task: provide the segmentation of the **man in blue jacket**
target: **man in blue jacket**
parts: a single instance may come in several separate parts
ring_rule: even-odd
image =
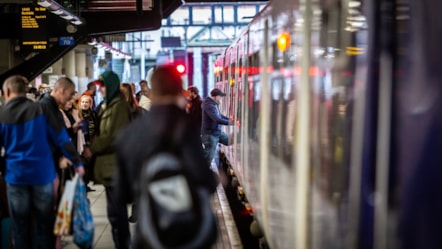
[[[56,177],[56,170],[52,156],[50,141],[60,148],[64,156],[72,162],[76,172],[83,176],[84,170],[78,156],[68,152],[73,145],[65,129],[55,130],[51,124],[51,120],[44,113],[40,105],[27,98],[26,93],[27,79],[22,76],[17,75],[7,78],[3,85],[6,101],[5,105],[0,112],[0,145],[5,148],[4,158],[7,164],[3,173],[7,186],[7,193],[14,234],[14,249],[27,249],[32,248],[31,223],[31,212],[35,215],[37,227],[38,248],[54,248],[55,244],[53,232],[55,214],[54,207],[54,181]]]
[[[204,154],[205,158],[210,165],[216,151],[216,147],[218,143],[228,145],[229,143],[228,135],[221,131],[221,125],[233,125],[232,121],[227,117],[221,114],[218,107],[222,100],[222,96],[223,97],[227,95],[219,89],[215,88],[210,92],[210,96],[205,99],[202,104],[202,119],[201,136],[202,142],[204,146]]]

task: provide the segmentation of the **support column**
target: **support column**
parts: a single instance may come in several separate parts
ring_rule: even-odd
[[[57,75],[62,75],[63,67],[63,58],[60,58],[59,60],[52,65],[52,74]]]
[[[63,63],[64,75],[72,80],[76,85],[77,87],[78,79],[76,76],[76,71],[75,54],[75,50],[72,50],[66,54],[63,58]]]
[[[2,39],[0,39],[0,74],[4,72],[5,72],[11,68],[12,60],[12,54],[13,52],[11,48],[11,44],[10,40]],[[1,85],[4,83],[2,82],[0,84]]]
[[[86,75],[88,78],[90,80],[95,78],[94,75],[95,71],[93,55],[94,57],[94,55],[90,53],[86,53]]]
[[[86,54],[83,48],[75,51],[75,61],[76,65],[75,69],[76,75],[77,77],[82,78],[86,77]]]
[[[86,49],[84,48],[79,48],[81,49],[76,49],[75,57],[76,67],[76,75],[78,78],[77,86],[77,90],[79,94],[83,93],[86,90],[88,82],[88,78],[86,74],[86,67],[87,62],[86,57]]]
[[[63,67],[63,58],[61,58],[53,64],[50,68],[51,68],[52,72],[44,73],[42,74],[41,83],[50,84],[48,85],[52,86],[54,85],[56,80],[62,75]],[[37,89],[40,86],[36,84]]]
[[[201,93],[203,84],[202,73],[202,51],[201,47],[194,47],[193,50],[193,85],[197,87],[200,91]]]

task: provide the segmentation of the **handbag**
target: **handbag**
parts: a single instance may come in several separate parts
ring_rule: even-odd
[[[67,180],[65,184],[63,192],[59,205],[57,212],[56,219],[54,227],[54,234],[59,236],[64,235],[70,235],[70,230],[72,218],[72,212],[76,187],[79,177],[77,173],[72,180]]]
[[[86,187],[82,179],[80,177],[77,182],[75,193],[74,201],[73,222],[73,241],[79,248],[83,249],[87,249],[92,248],[94,235],[94,225],[93,216],[90,208],[90,204],[87,198],[87,194]]]

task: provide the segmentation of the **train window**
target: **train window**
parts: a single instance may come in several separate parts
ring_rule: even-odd
[[[242,97],[242,86],[243,82],[242,79],[243,69],[246,67],[243,65],[243,61],[242,59],[243,58],[239,59],[239,64],[238,62],[239,68],[237,78],[237,82],[236,84],[238,89],[237,96],[237,101],[236,120],[241,120],[241,115]]]
[[[294,85],[295,83],[293,74],[285,75],[284,79],[283,90],[283,98],[282,109],[281,113],[283,114],[281,120],[281,130],[282,134],[281,139],[281,154],[284,162],[288,165],[292,165],[292,160],[294,140],[294,132],[296,112],[295,97],[295,92]]]
[[[349,191],[348,186],[350,167],[350,156],[353,115],[352,110],[356,75],[359,74],[360,79],[358,85],[365,85],[369,66],[366,62],[366,57],[362,51],[367,51],[366,45],[367,39],[366,31],[351,29],[347,26],[355,22],[346,20],[347,16],[342,5],[345,1],[338,1],[327,6],[314,5],[313,17],[320,25],[312,26],[311,59],[312,63],[310,72],[312,93],[311,106],[311,142],[312,174],[311,185],[321,198],[311,200],[312,214],[317,210],[325,214],[319,218],[311,225],[311,241],[314,247],[329,248],[342,246],[337,238],[341,229],[348,226],[347,222],[339,219],[343,209],[348,208],[347,195]],[[362,28],[364,18],[360,16],[353,17],[358,23]],[[360,12],[355,9],[351,9],[351,16]],[[324,203],[330,203],[325,212]],[[334,229],[324,230],[324,226]],[[367,129],[366,136],[371,136]]]
[[[226,107],[228,111],[228,114],[225,114],[229,117],[231,117],[234,115],[235,99],[235,92],[234,87],[236,83],[235,72],[237,67],[236,63],[232,63],[231,65],[231,69],[229,74],[228,83],[227,85],[231,87],[229,87],[229,92],[225,92],[229,94],[229,103],[225,103],[228,105]]]
[[[259,71],[260,59],[259,52],[255,52],[249,59],[249,64],[248,89],[249,93],[248,104],[248,111],[249,115],[248,124],[248,134],[249,138],[253,140],[258,141],[259,114],[260,96],[260,78]]]
[[[275,41],[272,45],[272,66],[274,70],[279,70],[281,67],[283,63],[283,53],[277,48],[277,44]]]
[[[280,157],[281,139],[282,134],[280,130],[280,119],[282,116],[281,109],[280,109],[282,101],[282,86],[283,80],[280,74],[274,73],[272,77],[271,82],[271,97],[270,126],[271,150],[275,156]]]

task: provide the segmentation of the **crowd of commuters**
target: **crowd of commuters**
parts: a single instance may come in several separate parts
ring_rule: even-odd
[[[28,83],[26,78],[16,75],[8,78],[3,84],[6,102],[0,113],[0,141],[4,149],[5,168],[2,173],[7,184],[7,193],[10,215],[12,220],[14,248],[32,248],[31,230],[32,226],[31,213],[35,216],[37,227],[36,231],[38,238],[39,248],[55,248],[55,238],[52,233],[55,219],[54,205],[58,194],[53,190],[58,188],[58,169],[72,166],[79,175],[85,174],[79,155],[71,141],[62,121],[59,117],[60,112],[58,106],[63,105],[73,96],[74,86],[72,82],[66,79],[61,79],[55,84],[54,93],[56,97],[48,96],[50,102],[45,105],[37,103],[26,97],[26,87]],[[50,105],[55,104],[55,111]],[[59,161],[62,156],[67,159]]]
[[[214,156],[217,143],[228,144],[227,135],[220,130],[220,125],[232,125],[231,121],[220,113],[218,106],[225,95],[220,89],[214,89],[206,99],[202,100],[196,87],[192,86],[187,89],[189,99],[185,99],[181,78],[173,67],[162,66],[154,70],[149,81],[140,81],[140,90],[136,95],[133,85],[120,82],[118,75],[111,71],[104,72],[99,79],[88,84],[85,92],[79,95],[75,90],[75,84],[67,77],[58,79],[53,88],[40,94],[34,88],[28,89],[29,82],[24,77],[17,75],[9,77],[3,84],[4,102],[0,110],[0,142],[4,150],[1,163],[1,172],[6,184],[7,194],[13,228],[13,241],[16,249],[32,248],[31,231],[33,226],[32,213],[35,217],[39,248],[59,248],[60,239],[55,237],[52,232],[55,219],[55,208],[61,196],[61,187],[64,183],[63,179],[77,173],[84,178],[86,184],[91,181],[105,186],[107,213],[115,248],[120,249],[140,249],[145,247],[137,243],[138,229],[134,237],[132,248],[127,203],[137,203],[139,196],[139,178],[142,162],[157,148],[165,143],[178,141],[178,145],[192,162],[187,169],[193,182],[213,192],[218,182],[210,170],[210,164]],[[101,103],[96,103],[95,96],[98,89],[104,98]],[[174,132],[179,125],[182,129],[178,133]],[[136,220],[134,207],[132,221]],[[94,190],[88,186],[88,191]]]

